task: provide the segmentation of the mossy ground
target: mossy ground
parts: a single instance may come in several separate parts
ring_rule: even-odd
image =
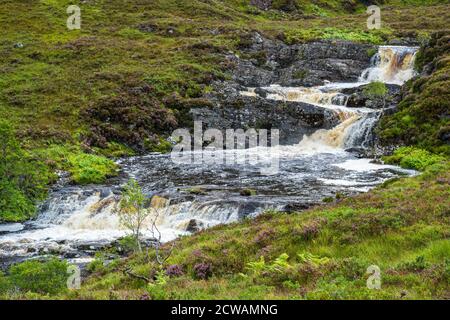
[[[146,84],[150,86],[154,104],[149,104],[149,112],[159,104],[172,111],[161,116],[169,117],[174,113],[178,118],[184,114],[163,99],[175,92],[182,97],[198,97],[207,89],[211,79],[226,77],[227,67],[220,64],[221,54],[230,50],[236,51],[242,36],[256,30],[272,37],[279,37],[289,42],[304,41],[323,38],[331,38],[380,43],[392,38],[404,36],[425,36],[430,32],[446,28],[449,12],[447,4],[419,7],[412,5],[393,6],[382,8],[384,25],[381,31],[366,31],[366,15],[358,4],[351,14],[341,6],[339,1],[321,1],[316,6],[330,13],[326,18],[304,9],[312,4],[306,1],[300,3],[300,13],[287,13],[280,11],[260,11],[248,5],[248,1],[207,2],[199,1],[154,1],[150,2],[122,1],[90,1],[82,4],[82,29],[69,31],[66,27],[66,7],[73,2],[64,0],[44,1],[3,1],[0,5],[1,40],[0,110],[3,116],[18,124],[21,136],[30,148],[51,142],[77,144],[89,143],[95,123],[85,116],[85,111],[103,105],[105,97],[120,96],[124,88],[135,88]],[[110,143],[129,143],[127,139],[116,141],[107,135]],[[168,128],[152,128],[155,135]],[[112,120],[111,127],[118,125]],[[116,128],[115,132],[124,133]]]

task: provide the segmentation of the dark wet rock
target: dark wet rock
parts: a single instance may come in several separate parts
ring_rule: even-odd
[[[326,41],[294,45],[289,46],[281,41],[264,38],[259,33],[255,33],[242,41],[241,48],[241,56],[234,55],[228,55],[229,65],[234,66],[232,71],[233,77],[231,81],[217,82],[213,83],[214,91],[204,97],[210,104],[203,106],[192,106],[190,114],[194,121],[202,121],[204,125],[204,130],[211,128],[223,130],[230,129],[280,129],[280,144],[291,144],[298,143],[305,134],[310,134],[319,129],[330,129],[339,123],[339,119],[333,111],[310,104],[299,102],[290,102],[267,100],[268,91],[261,87],[277,84],[284,86],[312,86],[324,84],[329,81],[336,82],[343,82],[356,81],[364,69],[370,66],[369,49],[375,48],[374,46],[341,41]],[[355,103],[364,103],[369,107],[378,108],[379,104],[360,98],[360,94],[355,93]],[[240,92],[245,91],[247,87],[255,88],[255,96],[243,96]]]
[[[366,150],[365,148],[353,147],[345,150],[345,151],[353,154],[358,158],[364,158],[366,155]]]
[[[249,197],[255,195],[256,195],[256,190],[246,188],[246,189],[241,190],[240,193],[241,196]]]
[[[63,255],[64,258],[67,259],[72,259],[79,258],[80,256],[80,254],[76,252],[65,252]]]
[[[388,44],[390,45],[397,46],[420,46],[421,44],[417,37],[404,37],[402,38],[394,39],[390,40]]]
[[[98,251],[106,247],[106,244],[100,243],[84,243],[76,245],[76,249],[79,251],[90,252],[94,251]]]
[[[384,115],[391,115],[397,112],[398,110],[398,106],[396,105],[392,105],[394,106],[390,106],[384,109],[383,112]]]
[[[450,144],[450,131],[447,127],[447,129],[444,128],[439,134],[439,135],[438,139],[447,144]]]
[[[387,91],[387,95],[384,97],[376,97],[369,95],[366,91],[367,85],[362,86],[354,88],[343,89],[342,93],[349,95],[346,107],[353,108],[360,108],[364,107],[374,109],[390,108],[397,105],[401,99],[401,87],[397,85],[391,84],[386,84]]]
[[[186,228],[186,231],[189,232],[194,233],[199,231],[203,229],[204,227],[203,223],[195,219],[191,219],[188,224]]]
[[[318,129],[330,129],[339,123],[339,119],[336,113],[328,109],[301,102],[289,102],[270,100],[265,99],[258,96],[253,97],[243,96],[240,94],[241,86],[227,82],[216,83],[215,93],[209,97],[215,107],[201,108],[195,108],[191,109],[192,118],[196,121],[202,121],[205,130],[213,128],[225,131],[227,129],[240,129],[247,130],[248,128],[261,129],[280,129],[280,144],[289,144],[298,143],[305,134],[311,134]]]
[[[264,38],[259,33],[254,33],[245,43],[241,50],[244,54],[240,57],[233,55],[227,57],[231,65],[237,66],[233,71],[234,79],[237,83],[249,87],[263,87],[274,83],[286,86],[308,86],[323,85],[325,81],[340,82],[356,81],[364,69],[370,66],[370,56],[368,52],[376,47],[371,45],[359,44],[346,41],[324,41],[292,45],[287,45],[281,41]]]
[[[109,196],[112,193],[110,188],[102,188],[100,191],[100,196],[101,198],[105,198]]]
[[[33,253],[37,252],[37,249],[35,248],[30,248],[32,247],[28,248],[27,249],[27,253]]]
[[[271,8],[272,6],[272,0],[251,0],[250,3],[252,5],[262,10],[267,10]]]
[[[293,213],[297,212],[304,211],[315,205],[311,203],[292,203],[287,205],[286,205],[283,210],[284,212],[289,213]]]
[[[245,201],[247,202],[243,202],[240,204],[238,213],[239,219],[242,219],[247,217],[251,214],[261,209],[261,203],[250,201]]]
[[[269,93],[268,91],[263,89],[263,88],[258,87],[258,88],[255,89],[255,93],[261,97],[263,98],[267,98],[268,93]]]

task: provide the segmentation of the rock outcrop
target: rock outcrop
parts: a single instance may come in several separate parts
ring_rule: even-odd
[[[343,82],[356,81],[363,70],[370,66],[370,54],[376,47],[372,45],[360,44],[344,41],[325,41],[293,45],[287,45],[280,41],[267,39],[256,33],[241,46],[241,50],[244,54],[241,58],[234,55],[227,56],[231,65],[235,65],[234,76],[233,80],[244,86],[251,87],[260,87],[272,84],[279,84],[283,86],[310,86],[323,85],[326,81],[335,82]]]
[[[349,97],[346,106],[352,108],[361,108],[363,107],[373,109],[381,109],[386,108],[388,109],[395,108],[401,99],[401,86],[393,84],[386,84],[387,93],[385,97],[369,95],[366,91],[367,85],[360,86],[360,87],[344,89],[342,91],[343,94],[349,95]]]
[[[299,102],[277,101],[265,99],[257,95],[253,96],[242,96],[240,93],[244,88],[231,83],[221,83],[216,85],[213,95],[208,96],[214,107],[192,108],[191,113],[195,121],[202,121],[205,129],[213,128],[221,130],[232,129],[246,129],[250,128],[259,129],[268,129],[275,128],[280,130],[280,144],[291,144],[298,143],[305,134],[311,134],[319,129],[329,129],[335,126],[339,123],[339,119],[336,113],[328,109],[305,103]]]

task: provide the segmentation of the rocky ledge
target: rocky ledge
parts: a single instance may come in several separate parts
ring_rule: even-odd
[[[193,120],[203,122],[205,129],[212,128],[223,129],[245,129],[249,128],[262,129],[280,128],[280,143],[285,144],[298,143],[305,134],[310,134],[319,129],[330,129],[339,123],[338,115],[330,110],[307,103],[266,100],[263,91],[260,87],[276,84],[283,86],[303,86],[307,87],[321,85],[330,82],[348,82],[357,81],[361,72],[370,66],[371,53],[376,52],[375,46],[342,41],[326,41],[294,45],[287,45],[281,41],[264,38],[259,33],[255,33],[241,42],[241,56],[233,54],[227,55],[228,63],[232,68],[232,78],[227,81],[214,83],[212,93],[205,95],[208,105],[191,108],[191,113]],[[362,99],[366,105],[376,108],[380,104],[362,96],[362,92],[355,90],[353,101],[358,104]],[[243,96],[240,91],[246,91],[248,87],[257,87],[255,96]]]
[[[319,129],[329,129],[335,126],[340,122],[337,114],[331,110],[306,103],[268,100],[258,95],[252,96],[243,96],[240,92],[247,89],[233,83],[216,83],[214,93],[207,97],[212,103],[212,107],[202,107],[190,109],[194,120],[203,122],[204,129],[213,128],[221,130],[232,129],[270,129],[275,128],[280,130],[280,144],[291,144],[298,143],[305,134],[309,135]]]
[[[364,69],[369,68],[371,58],[378,48],[372,45],[355,43],[346,41],[324,41],[292,45],[286,45],[283,41],[267,39],[256,33],[241,43],[241,56],[233,55],[228,55],[229,65],[234,65],[233,80],[238,84],[249,87],[261,87],[276,84],[284,86],[312,86],[323,85],[326,81],[335,82],[349,82],[356,81]]]

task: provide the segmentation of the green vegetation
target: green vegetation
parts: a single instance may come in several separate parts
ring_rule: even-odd
[[[41,181],[19,186],[17,179],[12,183],[3,182],[1,202],[1,219],[8,221],[22,220],[33,216],[35,203],[44,197],[47,183],[55,179],[54,170],[70,171],[74,183],[100,183],[116,172],[115,163],[102,157],[111,158],[149,151],[166,152],[172,147],[164,138],[173,128],[190,124],[189,108],[193,105],[205,105],[202,94],[209,91],[211,80],[229,78],[229,68],[224,61],[224,54],[230,51],[239,53],[240,44],[255,30],[270,38],[279,38],[291,43],[321,39],[343,39],[362,42],[379,43],[399,37],[426,37],[432,31],[443,29],[447,26],[448,16],[446,1],[427,2],[428,6],[418,8],[415,2],[383,1],[391,7],[383,12],[383,30],[366,31],[366,15],[362,1],[274,1],[271,10],[265,11],[251,6],[249,1],[233,0],[222,2],[156,0],[149,2],[126,0],[99,1],[82,3],[82,29],[69,31],[66,27],[66,9],[70,2],[66,0],[5,2],[0,3],[1,43],[0,72],[0,111],[4,119],[15,127],[21,150],[35,160],[26,163],[35,167],[28,171]],[[398,134],[395,128],[385,134],[387,138]],[[413,117],[405,117],[407,127],[414,122]],[[252,57],[262,62],[263,55]],[[299,72],[296,76],[301,78],[305,73]]]
[[[445,161],[445,157],[433,154],[425,150],[414,148],[416,147],[403,147],[396,150],[392,156],[385,157],[384,159],[387,163],[399,165],[404,168],[417,170],[424,171],[428,167],[435,164]]]
[[[346,40],[379,44],[398,38],[410,37],[426,41],[434,31],[447,29],[449,18],[448,1],[393,0],[379,2],[389,6],[383,12],[383,30],[367,31],[363,1],[312,1],[276,0],[271,11],[260,10],[241,0],[218,1],[130,0],[90,1],[82,3],[82,30],[68,31],[65,25],[68,0],[24,1],[0,2],[0,114],[0,221],[21,221],[33,217],[36,204],[45,198],[48,185],[56,179],[55,170],[69,171],[73,184],[101,183],[118,171],[111,158],[149,151],[167,151],[171,145],[163,139],[173,128],[189,124],[189,108],[193,105],[205,105],[202,94],[209,91],[212,80],[230,77],[223,55],[231,51],[237,54],[250,33],[257,31],[270,38],[277,38],[291,44],[319,39]],[[417,57],[417,70],[430,72],[428,76],[412,81],[397,113],[384,118],[379,132],[384,144],[414,145],[396,151],[387,161],[424,172],[421,176],[388,181],[370,193],[337,201],[331,198],[323,199],[329,204],[297,214],[266,213],[255,219],[213,228],[162,246],[160,251],[172,253],[161,267],[156,252],[131,254],[128,258],[106,264],[101,253],[88,269],[91,274],[79,291],[66,291],[67,263],[56,260],[46,262],[30,261],[15,265],[5,274],[0,273],[0,298],[149,299],[416,299],[449,299],[450,266],[449,213],[450,202],[449,127],[449,70],[448,33],[436,33]],[[367,267],[378,265],[382,271],[382,286],[380,290],[367,289]],[[382,94],[385,89],[375,82],[367,93]],[[124,247],[135,248],[135,239],[123,239]],[[265,56],[260,52],[250,57],[261,63]],[[295,76],[301,78],[305,75],[301,69]],[[205,192],[198,187],[187,192]],[[252,189],[244,193],[253,196]]]
[[[13,127],[6,120],[0,120],[0,223],[6,221],[21,221],[29,218],[33,216],[35,212],[35,206],[37,202],[45,198],[47,190],[47,185],[53,177],[44,164],[21,148],[15,134]]]
[[[290,44],[299,43],[322,39],[333,40],[344,40],[358,42],[377,44],[381,44],[386,42],[392,34],[392,31],[385,29],[370,31],[360,30],[356,30],[340,28],[329,27],[327,28],[323,28],[300,30],[302,29],[297,30],[287,31],[285,35],[286,42]]]
[[[367,96],[372,98],[376,98],[385,97],[388,92],[388,90],[385,84],[381,82],[377,81],[373,82],[372,82],[365,87],[363,93]]]
[[[131,236],[134,241],[134,247],[136,247],[138,252],[142,252],[140,236],[145,221],[149,218],[151,211],[146,208],[147,200],[136,180],[130,180],[125,187],[122,196],[117,213],[119,215],[121,223],[125,228],[131,232]]]
[[[55,259],[46,262],[32,261],[28,261],[15,265],[10,268],[8,278],[0,274],[0,296],[10,293],[14,295],[23,295],[33,297],[32,294],[49,295],[55,295],[67,291],[67,280],[68,276],[67,271],[68,264],[66,262]]]
[[[0,222],[17,222],[26,220],[34,216],[37,203],[45,199],[49,184],[57,179],[55,170],[64,170],[70,173],[73,182],[79,184],[102,183],[107,177],[116,175],[118,168],[114,162],[102,156],[84,153],[77,147],[72,147],[57,145],[51,145],[45,148],[37,148],[30,151],[21,147],[11,124],[1,119],[0,124],[0,147],[2,151],[2,156],[0,162]]]
[[[105,181],[106,177],[116,175],[115,167],[114,163],[110,160],[105,158],[94,155],[87,154],[69,155],[68,161],[70,168],[69,172],[72,174],[72,179],[75,183],[80,184],[101,183]]]

